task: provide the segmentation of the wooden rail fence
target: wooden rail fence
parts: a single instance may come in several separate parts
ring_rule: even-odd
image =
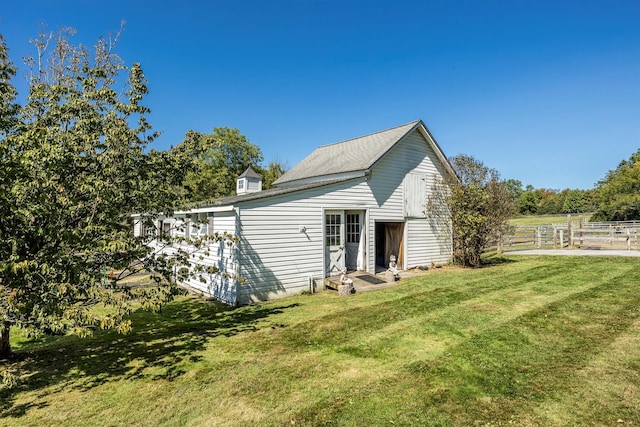
[[[553,224],[538,226],[521,226],[513,227],[510,233],[502,236],[501,241],[497,242],[486,251],[507,251],[533,249],[569,249],[573,248],[594,249],[640,250],[640,241],[639,237],[640,221],[616,222],[584,223],[580,220],[573,222],[569,216],[567,223]]]

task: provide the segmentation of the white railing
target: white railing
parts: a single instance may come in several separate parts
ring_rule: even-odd
[[[595,249],[640,250],[640,240],[639,235],[640,221],[585,223],[572,221],[562,224],[554,224],[528,227],[522,226],[513,227],[511,233],[503,236],[501,242],[488,250],[558,249],[571,248],[591,248]]]

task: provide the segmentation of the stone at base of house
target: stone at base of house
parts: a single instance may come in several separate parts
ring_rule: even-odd
[[[341,296],[347,296],[352,294],[355,293],[355,289],[353,283],[349,283],[351,284],[342,284],[338,286],[338,294]]]

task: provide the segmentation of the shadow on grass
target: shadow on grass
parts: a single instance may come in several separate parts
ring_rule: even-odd
[[[516,260],[508,258],[498,254],[491,254],[482,257],[481,263],[481,267],[488,267],[517,262]]]
[[[93,338],[85,339],[69,336],[51,340],[37,349],[21,352],[16,355],[13,368],[20,370],[21,379],[18,385],[11,389],[0,389],[0,417],[21,417],[29,409],[41,407],[47,403],[14,404],[18,393],[41,391],[40,397],[63,390],[74,389],[84,391],[111,381],[141,378],[173,380],[186,372],[184,366],[200,360],[209,340],[217,336],[232,336],[242,332],[259,330],[258,321],[299,304],[273,307],[254,306],[233,308],[217,303],[190,298],[179,300],[167,305],[161,314],[156,314],[139,310],[132,315],[133,331],[130,335],[120,335],[112,331],[98,331]]]

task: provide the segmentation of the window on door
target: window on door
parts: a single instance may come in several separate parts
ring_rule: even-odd
[[[341,214],[327,214],[326,217],[325,230],[326,246],[341,246]]]
[[[360,239],[360,214],[346,214],[346,228],[347,230],[346,235],[346,239],[347,243],[359,243]]]

